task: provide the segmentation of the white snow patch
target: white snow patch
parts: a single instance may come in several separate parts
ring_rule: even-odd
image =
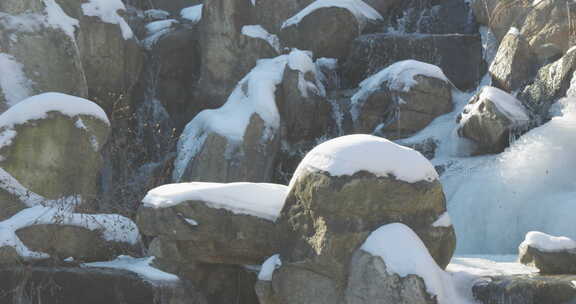
[[[529,246],[545,252],[554,252],[572,250],[576,249],[576,241],[573,240],[567,237],[561,236],[558,237],[549,235],[541,232],[535,231],[531,231],[526,234],[525,240],[520,244],[520,247],[525,247]]]
[[[508,30],[508,34],[514,35],[515,36],[519,36],[520,34],[520,32],[518,28],[514,27],[510,27],[509,32]]]
[[[313,54],[308,51],[304,51],[297,49],[293,49],[288,56],[288,67],[291,69],[299,72],[298,76],[299,78],[298,83],[298,87],[301,94],[304,98],[309,97],[308,92],[311,91],[321,96],[326,96],[326,91],[324,86],[317,76],[319,74],[316,66],[313,60]],[[315,82],[312,82],[305,79],[305,74],[312,73]]]
[[[325,142],[317,146],[307,154],[298,167],[290,183],[291,186],[305,170],[318,170],[328,172],[331,176],[351,175],[360,171],[367,171],[379,176],[393,175],[396,179],[411,183],[422,181],[434,181],[438,179],[438,175],[431,163],[417,151],[394,143],[386,139],[370,135],[357,134],[339,137]]]
[[[173,181],[180,181],[188,164],[200,150],[206,138],[209,133],[216,133],[228,139],[228,144],[233,145],[241,142],[252,115],[257,114],[265,122],[265,136],[271,136],[280,127],[280,118],[275,100],[275,94],[277,86],[282,80],[285,67],[288,60],[287,54],[271,59],[262,59],[258,61],[256,67],[240,81],[223,106],[217,109],[204,110],[188,123],[178,141],[177,154],[173,176]]]
[[[346,9],[352,13],[360,23],[364,23],[368,20],[379,20],[383,18],[374,8],[360,0],[316,0],[298,13],[285,21],[282,26],[283,28],[297,24],[304,18],[311,13],[321,8],[332,7],[337,7]]]
[[[95,103],[86,99],[60,93],[43,93],[43,94],[32,96],[18,103],[0,115],[0,128],[11,128],[16,125],[23,124],[33,120],[46,118],[49,112],[57,112],[70,117],[74,117],[80,115],[87,115],[98,119],[110,125],[110,123],[104,110]]]
[[[179,23],[177,20],[173,19],[165,19],[167,20],[162,20],[154,21],[149,23],[145,25],[148,35],[152,35],[163,30],[171,28],[174,25]]]
[[[193,6],[182,9],[180,13],[181,17],[190,21],[194,23],[196,23],[200,21],[202,17],[202,14],[203,4]]]
[[[13,56],[0,52],[0,75],[0,91],[4,96],[4,97],[7,102],[8,107],[12,106],[31,95],[33,83],[27,78],[23,70],[23,65],[18,62]]]
[[[82,4],[83,13],[87,16],[97,17],[106,23],[116,24],[120,26],[123,38],[127,40],[133,38],[134,34],[130,27],[127,23],[118,13],[118,11],[125,11],[126,9],[125,5],[123,4],[121,0],[88,0],[87,3]]]
[[[108,268],[128,270],[135,273],[143,279],[151,283],[156,284],[170,283],[180,281],[177,275],[165,272],[153,267],[152,264],[155,258],[154,256],[150,257],[138,258],[130,257],[132,256],[120,255],[115,260],[103,262],[94,262],[81,264],[85,267]]]
[[[281,267],[282,263],[279,254],[275,254],[267,259],[262,265],[261,269],[258,275],[258,280],[263,281],[270,281],[272,280],[273,272],[277,269]]]
[[[29,250],[21,241],[16,234],[16,230],[31,226],[48,224],[67,225],[85,228],[92,231],[100,232],[105,240],[136,244],[140,239],[138,228],[130,219],[119,215],[111,214],[85,214],[73,213],[69,211],[72,205],[66,204],[62,207],[47,207],[39,205],[22,210],[10,218],[0,222],[0,247],[7,246],[13,247],[17,252],[21,256],[28,259],[47,258],[47,254]]]
[[[452,226],[451,219],[448,213],[449,212],[445,212],[431,225],[434,227],[450,227]]]
[[[450,274],[443,271],[436,263],[429,253],[426,247],[415,233],[406,225],[399,223],[391,223],[383,226],[372,232],[360,248],[365,251],[375,256],[381,257],[386,265],[386,271],[391,274],[398,274],[401,278],[412,274],[420,277],[424,280],[428,292],[437,296],[438,303],[442,304],[457,303],[464,303],[467,301],[461,298],[456,289],[452,278]]]
[[[184,219],[189,225],[194,226],[198,226],[199,224],[196,220],[188,218],[184,218]]]
[[[75,30],[79,25],[79,21],[67,15],[60,6],[56,2],[55,0],[42,0],[46,6],[46,21],[48,25],[54,28],[58,28],[62,30],[75,42]]]
[[[145,11],[144,12],[144,16],[149,19],[159,20],[163,19],[167,19],[170,15],[170,13],[164,10],[156,9],[150,9]]]
[[[494,87],[487,86],[483,87],[479,97],[479,101],[466,107],[461,119],[460,124],[461,125],[465,124],[469,118],[478,112],[482,100],[489,100],[497,107],[498,111],[507,117],[515,127],[520,127],[529,123],[530,119],[525,108],[520,101],[513,96],[502,90]]]
[[[242,27],[241,33],[246,36],[254,38],[261,39],[265,41],[273,48],[280,54],[280,42],[279,38],[275,35],[271,34],[267,31],[260,25],[246,25]]]
[[[212,208],[221,209],[225,209],[236,214],[244,214],[258,217],[273,221],[277,218],[284,204],[285,198],[287,194],[287,187],[283,185],[260,183],[230,183],[226,184],[216,183],[194,182],[190,183],[168,184],[153,189],[148,192],[143,201],[145,207],[154,208],[165,208],[174,206],[187,201],[201,201]]]

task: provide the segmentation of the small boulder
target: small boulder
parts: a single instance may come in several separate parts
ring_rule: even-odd
[[[497,88],[486,86],[478,94],[474,96],[458,118],[458,134],[473,141],[477,144],[473,154],[499,153],[509,146],[511,136],[516,135],[524,131],[529,127],[530,119],[528,112],[519,100],[518,100],[511,95]]]
[[[522,87],[534,77],[538,63],[532,50],[529,44],[517,28],[512,28],[504,37],[499,46],[496,56],[489,69],[489,72],[495,87],[497,87],[508,92],[514,91]]]
[[[286,187],[281,185],[240,183],[223,184],[207,183],[184,183],[165,185],[151,190],[143,200],[144,204],[138,211],[137,218],[138,225],[143,234],[155,238],[150,247],[150,251],[158,257],[182,263],[195,262],[218,264],[250,265],[259,264],[277,250],[277,236],[274,222],[284,202]]]
[[[290,184],[289,193],[279,219],[280,231],[285,238],[280,248],[283,265],[280,272],[295,268],[309,271],[340,288],[344,281],[348,264],[354,252],[372,231],[384,224],[400,221],[411,227],[420,236],[439,265],[444,268],[448,263],[455,248],[455,235],[451,224],[437,222],[446,212],[445,198],[434,167],[418,152],[395,144],[385,139],[367,135],[350,135],[337,138],[321,144],[308,153],[299,166]],[[289,282],[300,275],[286,275]]]
[[[438,267],[417,235],[408,226],[398,223],[393,223],[381,227],[370,234],[364,243],[354,254],[350,263],[350,270],[345,295],[347,304],[377,304],[381,303],[416,304],[458,303],[455,294],[450,275]]]
[[[360,0],[339,0],[335,1],[321,0],[317,0],[284,22],[279,35],[283,46],[310,50],[318,57],[336,58],[343,59],[348,55],[351,43],[354,39],[360,35],[364,28],[368,23],[382,19],[381,15],[369,5]]]
[[[394,64],[361,82],[359,91],[352,98],[352,106],[351,111],[356,133],[374,133],[387,138],[398,138],[410,136],[427,126],[432,120],[441,115],[452,111],[453,106],[452,97],[452,85],[441,69],[436,66],[413,60],[406,60]]]
[[[197,180],[201,181],[222,182],[244,181],[257,182],[265,182],[271,180],[275,158],[279,147],[280,116],[276,104],[276,89],[281,83],[288,58],[288,54],[271,59],[260,60],[258,64],[237,86],[224,105],[218,109],[202,111],[187,125],[178,142],[178,153],[175,163],[173,178],[174,182]]]
[[[519,245],[519,261],[523,264],[538,268],[541,274],[576,274],[576,241],[566,237],[556,237],[541,232],[533,231],[527,234],[524,241]]]

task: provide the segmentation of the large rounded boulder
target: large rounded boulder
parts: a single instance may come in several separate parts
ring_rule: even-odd
[[[31,97],[10,108],[0,116],[0,166],[3,172],[0,185],[9,194],[29,206],[39,203],[42,199],[55,200],[76,197],[84,202],[94,198],[96,192],[97,178],[102,164],[101,149],[106,142],[110,129],[108,118],[102,109],[94,103],[85,99],[58,93],[46,93]]]
[[[374,229],[388,223],[399,222],[411,227],[422,240],[437,264],[444,268],[451,259],[455,246],[455,235],[446,211],[445,197],[435,169],[419,152],[393,143],[385,139],[369,135],[349,135],[328,141],[310,151],[299,166],[290,184],[290,190],[278,221],[281,233],[286,238],[279,249],[283,265],[274,274],[272,286],[290,286],[303,277],[316,277],[334,290],[333,294],[327,291],[327,301],[342,290],[349,262],[354,252]],[[305,287],[303,293],[314,291]]]

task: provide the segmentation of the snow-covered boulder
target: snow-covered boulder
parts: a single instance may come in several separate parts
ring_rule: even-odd
[[[255,66],[258,59],[263,58],[270,58],[278,55],[276,50],[269,45],[272,35],[259,25],[254,23],[251,17],[252,0],[215,0],[204,3],[202,10],[202,29],[200,33],[201,63],[200,78],[197,87],[196,102],[207,108],[215,108],[224,104],[228,95],[233,91],[237,83]]]
[[[278,237],[274,223],[283,205],[287,190],[286,186],[273,184],[232,183],[228,184],[206,183],[197,182],[165,185],[149,191],[143,202],[143,206],[138,210],[137,221],[140,229],[144,235],[156,238],[150,248],[151,253],[160,258],[185,263],[199,262],[221,264],[251,265],[260,263],[267,257],[273,254],[277,248]],[[173,254],[161,248],[168,248],[176,244],[177,252]]]
[[[374,133],[387,138],[396,138],[409,136],[419,131],[425,127],[438,116],[452,111],[453,106],[452,97],[452,85],[439,67],[415,60],[406,60],[395,63],[363,81],[358,92],[352,98],[352,104],[351,111],[356,133]]]
[[[343,74],[351,86],[355,86],[368,77],[378,72],[384,68],[398,61],[412,59],[435,65],[441,68],[445,74],[455,86],[462,90],[468,90],[476,87],[484,73],[483,66],[482,47],[480,35],[446,34],[412,34],[400,35],[392,33],[390,34],[369,34],[360,36],[352,42],[350,55],[343,64]]]
[[[396,144],[385,139],[369,135],[349,135],[330,140],[319,145],[307,154],[292,179],[285,205],[278,220],[281,235],[285,238],[279,250],[282,260],[279,279],[289,286],[302,275],[300,270],[307,269],[317,277],[337,285],[344,281],[348,263],[353,253],[373,230],[387,223],[402,222],[415,230],[441,268],[447,266],[455,247],[455,235],[446,211],[445,198],[435,170],[429,161],[416,151]]]
[[[366,25],[371,22],[381,20],[382,16],[373,8],[361,0],[317,0],[293,16],[287,19],[283,24],[279,35],[283,46],[304,49],[312,51],[316,57],[339,58],[344,58],[348,55],[351,43],[355,38],[359,36]]]
[[[529,126],[530,118],[526,109],[521,102],[511,95],[497,88],[487,86],[474,96],[458,118],[459,125],[458,130],[458,134],[475,142],[477,145],[474,152],[475,154],[496,153],[502,152],[510,144],[510,136],[515,135],[515,132],[522,132]]]
[[[350,268],[345,295],[347,304],[383,304],[387,303],[404,304],[440,304],[463,303],[456,293],[451,275],[440,269],[428,252],[425,246],[415,233],[408,226],[398,223],[391,223],[383,226],[371,233],[363,244],[354,254],[350,263]]]
[[[72,262],[66,265],[49,267],[43,266],[28,266],[24,272],[22,266],[0,268],[0,303],[17,303],[23,299],[34,299],[43,303],[76,304],[80,303],[89,304],[113,303],[136,304],[156,304],[160,303],[181,304],[207,304],[208,302],[197,287],[181,280],[175,275],[157,270],[150,265],[154,258],[134,258],[127,256],[122,256],[115,260],[106,262],[79,264]]]
[[[23,206],[33,206],[48,200],[54,201],[74,196],[85,208],[95,193],[97,180],[102,161],[100,151],[106,142],[110,127],[107,116],[98,105],[85,99],[58,93],[45,93],[27,99],[10,108],[0,116],[0,195],[8,195],[7,201],[18,200]]]
[[[7,219],[0,222],[0,229],[2,233],[0,240],[0,246],[3,250],[15,253],[19,260],[30,261],[52,258],[51,259],[62,261],[68,258],[84,261],[91,261],[111,258],[122,252],[135,252],[140,241],[139,231],[135,224],[128,218],[113,214],[89,214],[75,213],[71,211],[74,201],[60,201],[52,205],[45,201],[46,206],[38,205],[24,209]],[[3,254],[0,258],[0,263],[14,263],[11,258],[6,260],[7,256]]]
[[[514,91],[522,87],[531,80],[536,72],[537,62],[535,55],[525,38],[517,28],[512,28],[504,37],[499,46],[496,56],[489,69],[489,72],[494,86],[498,87],[508,92]]]
[[[79,51],[76,45],[75,30],[79,21],[67,15],[56,1],[37,1],[3,0],[0,6],[0,72],[0,113],[17,103],[30,96],[44,92],[56,91],[83,97],[88,97],[88,90]]]
[[[541,274],[576,274],[576,241],[566,237],[556,237],[541,232],[533,231],[526,234],[525,240],[519,245],[519,261],[523,264],[529,265],[538,268]]]
[[[201,181],[220,182],[246,181],[255,182],[263,182],[271,180],[273,165],[279,146],[280,115],[276,105],[276,94],[277,88],[281,83],[288,60],[288,54],[271,59],[264,59],[259,61],[257,66],[239,82],[237,86],[228,99],[225,105],[215,110],[205,110],[200,113],[187,125],[178,142],[178,153],[175,163],[173,178],[174,182],[197,180]]]
[[[534,111],[538,114],[546,118],[551,105],[560,98],[566,96],[567,91],[570,86],[570,82],[576,69],[576,48],[572,48],[563,56],[557,60],[540,68],[532,84],[528,85],[517,97],[526,103]]]

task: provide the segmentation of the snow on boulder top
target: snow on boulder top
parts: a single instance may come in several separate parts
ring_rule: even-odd
[[[355,16],[358,21],[363,23],[367,20],[379,20],[383,18],[374,8],[360,0],[316,0],[298,13],[285,21],[281,27],[284,28],[298,23],[305,17],[311,13],[321,8],[333,7],[337,7],[346,9]]]
[[[265,41],[273,48],[280,54],[280,43],[279,39],[275,34],[271,34],[267,31],[260,25],[246,25],[242,27],[241,33],[246,36],[254,38],[261,39]]]
[[[401,223],[392,223],[383,226],[372,232],[368,237],[360,249],[365,251],[375,256],[381,257],[386,265],[386,272],[390,274],[397,274],[402,277],[413,274],[421,277],[424,281],[428,292],[438,297],[438,303],[462,303],[458,298],[451,276],[440,268],[433,259],[425,246],[418,236],[407,226]]]
[[[325,142],[317,146],[306,155],[299,165],[290,184],[293,185],[298,176],[306,170],[316,170],[328,172],[331,176],[351,175],[360,171],[367,171],[379,176],[393,175],[396,179],[411,183],[422,181],[434,181],[438,179],[438,174],[431,163],[417,151],[397,144],[386,139],[370,135],[357,134],[339,137]]]
[[[121,0],[88,0],[87,3],[82,4],[82,10],[84,15],[94,17],[99,17],[101,21],[107,23],[116,24],[120,26],[122,34],[124,39],[131,39],[134,35],[130,27],[127,23],[118,13],[118,11],[125,11],[126,7]]]
[[[391,65],[361,82],[359,91],[352,97],[353,103],[363,99],[374,91],[379,89],[383,83],[386,83],[390,89],[401,91],[409,91],[417,82],[414,78],[418,75],[439,79],[450,82],[443,72],[442,69],[437,66],[419,61],[415,60],[403,60],[395,63]]]
[[[240,81],[223,106],[217,109],[203,110],[187,124],[178,142],[177,155],[173,177],[175,181],[180,181],[188,163],[200,150],[208,133],[215,133],[226,138],[232,143],[238,143],[242,141],[247,127],[253,114],[257,114],[264,121],[266,130],[265,134],[273,135],[272,130],[278,129],[280,125],[280,117],[275,100],[276,87],[281,83],[285,67],[288,59],[288,55],[283,55],[275,58],[258,60],[257,65]]]
[[[4,71],[0,75],[0,91],[4,96],[8,106],[12,106],[29,96],[33,86],[33,82],[27,78],[24,72],[24,66],[20,63],[11,55],[0,52],[0,71]]]
[[[9,129],[16,125],[23,124],[29,121],[33,120],[46,118],[49,112],[58,112],[64,115],[71,117],[79,115],[87,115],[98,119],[109,125],[110,123],[106,114],[102,108],[95,103],[86,99],[60,93],[43,93],[43,94],[32,96],[16,104],[0,115],[0,129],[3,128]]]
[[[567,237],[562,236],[558,237],[549,235],[541,232],[535,231],[531,231],[526,234],[525,239],[520,245],[520,247],[525,247],[529,246],[545,252],[554,252],[570,250],[576,250],[576,241],[573,240]]]
[[[181,17],[194,23],[196,23],[200,21],[202,17],[202,14],[203,4],[193,6],[182,9],[180,13]]]
[[[175,282],[179,280],[178,276],[165,272],[153,267],[152,264],[155,258],[154,256],[141,258],[135,258],[130,256],[120,255],[115,260],[102,262],[94,262],[82,264],[82,266],[87,267],[122,269],[130,271],[136,274],[143,279],[151,283],[156,284],[167,282]]]
[[[467,113],[463,113],[460,125],[464,124],[472,115],[478,112],[482,100],[490,100],[495,105],[499,112],[508,118],[514,126],[521,126],[527,124],[530,120],[526,109],[518,99],[506,92],[500,89],[494,87],[486,86],[481,91],[478,102],[467,105]]]
[[[169,184],[158,187],[149,191],[143,200],[144,206],[151,208],[164,208],[174,206],[187,201],[202,201],[211,208],[220,209],[225,209],[236,214],[241,214],[250,215],[273,221],[277,219],[284,204],[285,198],[287,194],[287,187],[283,185],[262,183],[230,183],[226,184],[218,183],[194,182],[190,183]]]

